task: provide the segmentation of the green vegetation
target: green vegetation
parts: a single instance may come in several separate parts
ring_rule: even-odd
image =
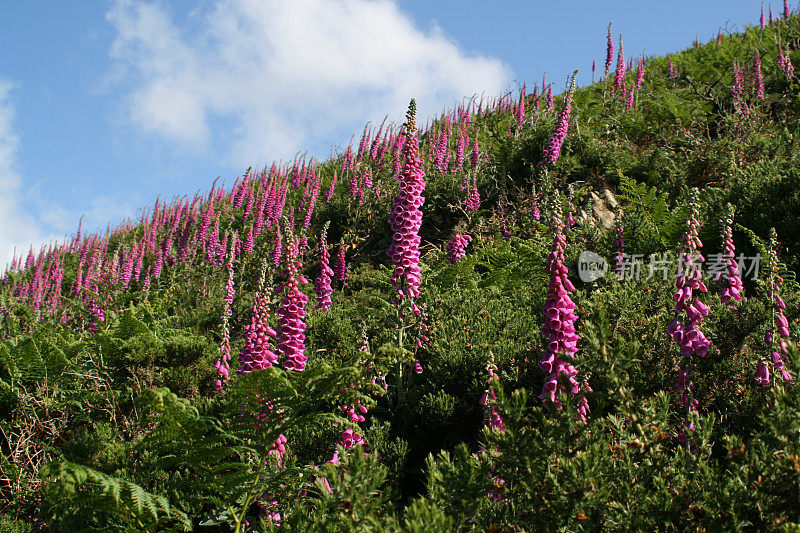
[[[268,531],[277,528],[293,531],[800,530],[800,354],[794,342],[800,337],[800,80],[778,63],[778,48],[800,66],[798,16],[645,62],[643,82],[630,100],[613,89],[614,76],[574,92],[568,133],[556,164],[540,166],[566,97],[556,97],[554,109],[524,93],[524,113],[515,97],[464,105],[420,133],[426,185],[422,209],[419,317],[406,299],[395,306],[389,218],[402,161],[396,130],[324,163],[302,162],[242,179],[231,191],[216,189],[207,199],[177,200],[106,236],[80,236],[9,270],[0,284],[0,528],[4,531]],[[732,205],[735,254],[763,255],[758,275],[742,274],[745,298],[729,305],[720,298],[726,282],[705,278],[708,313],[700,326],[712,345],[707,355],[686,357],[666,330],[676,316],[674,262],[665,275],[647,276],[650,261],[679,251],[695,188],[703,255],[723,253],[723,220]],[[268,308],[267,326],[286,336],[279,323],[292,241],[307,238],[308,246],[298,252],[299,276],[318,277],[320,230],[328,220],[334,278],[331,309],[319,310],[311,284],[298,286],[306,295],[305,370],[297,373],[278,365],[238,375],[238,353],[245,348],[255,300]],[[574,360],[590,408],[587,425],[575,421],[576,398],[564,393],[560,410],[538,396],[548,376],[538,367],[549,341],[541,334],[551,275],[547,268],[555,219],[569,210],[579,222],[567,231],[564,261],[575,289],[577,350]],[[582,282],[578,275],[579,255],[588,249],[613,262],[620,219],[625,255],[639,259],[642,275]],[[780,312],[788,319],[785,368],[795,380],[783,381],[774,362],[766,385],[754,380],[759,362],[771,362],[765,332],[771,331],[778,346]],[[463,258],[449,263],[447,244],[456,233],[473,237]],[[680,368],[690,368],[692,411],[675,384]],[[226,333],[230,347],[230,380],[221,377],[219,358]],[[754,50],[759,49],[765,96],[759,99]],[[466,205],[475,187],[481,200],[475,210]],[[777,277],[785,309],[775,310]],[[346,254],[347,278],[337,262],[340,249]],[[490,359],[499,379],[486,380]],[[625,78],[629,89],[636,86],[635,69]],[[270,349],[282,360],[283,354],[267,334]],[[280,237],[281,263],[272,262]],[[494,412],[503,426],[486,423]]]

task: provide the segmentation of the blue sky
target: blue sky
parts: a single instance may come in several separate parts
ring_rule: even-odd
[[[544,72],[559,88],[568,72],[580,67],[580,82],[590,82],[592,58],[603,61],[607,23],[613,19],[615,39],[622,32],[627,54],[659,55],[688,47],[697,34],[704,43],[720,29],[734,31],[758,22],[760,0],[695,1],[535,1],[403,0],[329,2],[324,0],[188,2],[42,0],[37,2],[10,1],[2,4],[0,22],[0,266],[9,259],[11,249],[73,234],[82,215],[89,230],[113,226],[162,197],[170,198],[208,189],[217,176],[231,184],[249,165],[258,167],[274,160],[292,160],[299,151],[322,160],[360,133],[366,121],[399,120],[411,96],[418,99],[421,115],[433,115],[465,96],[480,93],[494,95],[540,81]],[[780,1],[771,2],[776,15],[783,9]]]

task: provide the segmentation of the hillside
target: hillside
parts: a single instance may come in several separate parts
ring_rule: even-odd
[[[608,61],[598,62],[597,82],[581,89],[550,79],[501,98],[466,100],[427,124],[417,124],[413,99],[405,124],[367,124],[358,143],[324,161],[304,159],[245,172],[230,188],[216,181],[208,192],[157,202],[139,218],[104,234],[82,234],[14,260],[0,286],[0,530],[267,531],[275,528],[293,531],[800,530],[800,351],[800,261],[800,78],[800,16],[787,10],[780,18],[662,57],[629,57],[609,29]]]

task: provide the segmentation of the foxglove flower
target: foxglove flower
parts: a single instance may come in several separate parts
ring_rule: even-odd
[[[794,75],[794,68],[790,58],[789,54],[784,52],[779,41],[779,53],[778,60],[780,68],[782,69],[787,79],[790,80]]]
[[[363,446],[365,443],[364,439],[351,428],[347,428],[342,432],[339,443],[344,449],[349,449],[355,446]],[[338,451],[334,451],[332,458],[325,463],[329,464],[338,465],[339,461]],[[322,482],[328,492],[331,493],[332,491],[330,486],[328,480],[323,478]]]
[[[682,340],[678,341],[681,345],[681,354],[689,356],[695,353],[702,357],[706,355],[710,347],[710,342],[696,326],[697,326],[708,313],[708,308],[696,297],[695,292],[707,292],[707,288],[702,279],[702,273],[698,264],[706,261],[699,249],[703,246],[698,236],[699,220],[699,209],[696,191],[693,192],[689,215],[687,219],[687,229],[683,237],[684,246],[679,252],[679,264],[676,283],[677,291],[674,295],[677,313],[685,313],[688,321]],[[676,317],[676,323],[680,326],[680,321]]]
[[[790,338],[789,324],[784,312],[786,306],[784,301],[780,295],[780,291],[783,280],[779,273],[778,262],[776,253],[777,241],[776,232],[772,228],[767,260],[769,272],[768,289],[767,295],[772,301],[772,317],[770,327],[765,334],[765,341],[768,350],[771,350],[771,362],[774,371],[780,374],[784,381],[790,381],[794,379],[785,367],[784,357],[788,357],[788,345],[786,341]],[[769,370],[762,368],[765,364],[760,360],[755,380],[760,384],[769,385]],[[779,339],[777,349],[773,345],[773,330],[777,330]]]
[[[272,263],[276,268],[280,266],[282,253],[282,237],[280,229],[276,230],[275,240],[273,246],[272,254],[271,259],[272,259]]]
[[[632,109],[634,105],[635,99],[635,94],[636,92],[634,87],[630,87],[632,88],[627,93],[626,109]]]
[[[612,22],[610,22],[608,26],[607,46],[607,50],[605,66],[605,71],[609,70],[613,61],[614,49],[614,45],[612,37]]]
[[[575,211],[575,207],[572,202],[568,202],[568,209],[566,219],[566,226],[565,230],[568,234],[574,226],[575,226],[576,222],[574,218],[573,213]]]
[[[253,229],[254,228],[250,227],[243,247],[245,254],[250,255],[253,251],[254,240]]]
[[[447,146],[448,140],[446,131],[441,131],[439,137],[438,142],[436,148],[434,159],[434,167],[440,172],[444,172],[444,159],[447,152]]]
[[[615,76],[614,85],[612,91],[616,90],[621,92],[623,89],[623,85],[626,72],[626,67],[624,55],[622,34],[620,37],[618,55]]]
[[[723,249],[722,258],[725,262],[726,272],[720,273],[715,281],[725,278],[728,285],[723,289],[721,300],[730,307],[735,307],[733,301],[742,300],[743,283],[741,279],[739,266],[735,258],[735,247],[733,242],[732,231],[733,214],[731,206],[729,204],[727,216],[721,222],[724,228],[722,234]]]
[[[235,294],[234,277],[234,270],[235,252],[232,245],[229,254],[227,265],[227,271],[228,277],[226,285],[226,292],[225,299],[227,308],[225,313],[230,316],[232,313],[229,307],[232,305]]]
[[[764,90],[764,84],[761,65],[761,59],[760,54],[757,48],[754,51],[754,57],[752,71],[755,81],[756,98],[763,99],[765,95]]]
[[[517,109],[517,126],[522,127],[524,121],[525,115],[526,87],[524,84],[521,90],[518,104]]]
[[[495,428],[501,432],[505,431],[505,424],[495,402],[497,398],[495,390],[495,384],[499,381],[499,377],[496,373],[497,368],[494,362],[492,354],[490,352],[486,367],[487,375],[487,387],[480,399],[480,403],[483,407],[484,413],[484,427]]]
[[[743,111],[742,104],[743,91],[741,79],[742,73],[738,62],[734,61],[733,65],[731,90],[734,107],[736,113],[739,113]]]
[[[342,432],[341,437],[341,443],[344,448],[348,449],[357,446],[364,445],[365,443],[364,439],[356,433],[351,428],[347,428]]]
[[[539,221],[541,220],[541,215],[539,207],[537,195],[536,197],[535,193],[532,199],[531,215],[534,220]]]
[[[228,323],[228,308],[226,311],[222,317],[222,331],[221,340],[219,345],[220,351],[220,356],[215,362],[215,368],[218,372],[219,376],[215,383],[216,390],[221,390],[223,381],[228,381],[229,377],[231,355],[230,338]]]
[[[466,249],[471,239],[471,236],[466,234],[458,234],[449,241],[447,249],[448,257],[448,264],[454,264],[460,260],[466,253]]]
[[[330,202],[334,194],[337,181],[337,174],[334,170],[334,174],[329,187],[326,194],[325,199],[326,203]]]
[[[460,170],[463,166],[465,155],[465,148],[469,141],[468,134],[465,132],[460,136],[456,151],[455,169]]]
[[[287,289],[277,313],[279,317],[277,332],[277,349],[284,357],[283,367],[289,370],[303,371],[308,358],[305,354],[305,307],[308,297],[299,289],[299,285],[307,283],[306,279],[299,273],[299,269],[302,265],[297,258],[299,242],[292,238],[287,251],[287,281],[278,287],[278,291]]]
[[[575,311],[575,305],[568,294],[575,288],[567,277],[568,269],[563,263],[566,240],[561,213],[560,201],[557,201],[553,221],[553,246],[547,261],[547,271],[552,275],[547,298],[543,312],[545,316],[545,322],[541,331],[547,340],[546,350],[538,366],[549,375],[539,396],[543,401],[555,404],[556,408],[561,409],[561,402],[556,395],[566,393],[564,385],[559,380],[561,375],[569,382],[571,395],[575,398],[581,391],[581,385],[577,378],[577,371],[570,361],[577,351],[578,338],[575,328],[575,323],[578,317]],[[587,424],[588,401],[584,395],[579,400],[576,417]]]
[[[287,442],[287,438],[281,433],[274,442],[268,452],[268,456],[276,458],[279,467],[283,467],[283,460],[285,456],[286,450],[285,445]]]
[[[239,354],[240,366],[237,373],[241,375],[256,370],[260,370],[277,364],[278,356],[270,349],[269,340],[276,337],[276,332],[268,325],[269,313],[269,301],[262,292],[258,291],[255,296],[250,323],[244,327],[245,346]]]
[[[400,298],[407,297],[414,300],[419,294],[421,270],[419,265],[420,257],[420,239],[419,232],[422,220],[422,213],[420,209],[425,199],[422,195],[425,185],[422,160],[419,155],[415,118],[416,104],[412,98],[403,132],[407,138],[403,149],[404,167],[399,179],[399,189],[392,206],[390,221],[391,228],[394,233],[388,254],[396,266],[390,281],[394,286],[401,280],[404,286],[396,292]]]
[[[346,264],[346,252],[343,243],[340,243],[334,268],[335,270],[335,276],[338,281],[344,282],[348,277],[347,269]]]
[[[479,153],[478,137],[476,132],[473,142],[471,157],[471,165],[473,169],[478,165],[479,161],[480,151]],[[537,102],[538,104],[538,99]]]
[[[327,311],[330,307],[332,303],[331,298],[332,291],[331,284],[331,280],[334,273],[329,265],[330,257],[327,247],[327,241],[326,239],[329,222],[324,225],[320,239],[320,273],[315,282],[315,293],[317,297],[318,303],[317,307]]]
[[[359,172],[360,168],[360,163],[356,166],[356,171],[352,173],[349,186],[349,195],[352,197],[356,197],[358,194],[359,186],[357,173]]]
[[[645,63],[643,58],[640,58],[638,62],[636,81],[636,90],[639,91],[643,83],[646,68]]]
[[[480,208],[481,200],[480,194],[476,184],[473,183],[471,187],[469,188],[465,202],[465,208],[469,211],[476,211]]]
[[[544,152],[544,159],[539,162],[539,166],[543,166],[547,164],[554,164],[557,162],[561,149],[566,138],[569,125],[575,79],[575,74],[573,74],[568,91],[565,96],[564,105],[559,115],[555,131],[550,139],[547,147]]]
[[[622,218],[623,214],[622,210],[620,209],[617,214],[617,236],[614,243],[616,247],[616,251],[615,260],[613,268],[614,271],[619,278],[623,277],[624,271],[623,273],[625,259],[624,236],[624,226]]]
[[[690,209],[686,224],[686,230],[683,236],[683,245],[678,254],[679,263],[676,284],[677,292],[673,295],[676,302],[676,317],[666,330],[680,346],[680,353],[688,357],[694,354],[702,357],[707,355],[711,343],[697,326],[708,313],[709,309],[704,303],[695,297],[697,292],[707,292],[707,288],[702,280],[702,273],[699,266],[705,259],[699,249],[703,246],[698,236],[699,222],[699,202],[696,188],[691,192]],[[689,369],[682,368],[678,376],[677,384],[684,404],[690,412],[696,412],[698,403],[691,395],[692,384],[689,378]],[[693,433],[693,422],[689,422],[688,433]],[[686,436],[681,428],[680,435],[684,441]],[[681,319],[682,313],[686,318],[685,324]]]
[[[770,373],[768,368],[766,364],[761,360],[758,365],[756,374],[754,379],[759,385],[765,386],[770,384]]]

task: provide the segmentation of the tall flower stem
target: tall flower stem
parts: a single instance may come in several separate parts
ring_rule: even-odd
[[[673,295],[676,302],[676,319],[667,327],[668,332],[680,346],[680,354],[687,357],[681,363],[681,369],[678,374],[677,385],[688,414],[686,432],[691,435],[694,431],[694,424],[691,414],[697,412],[698,401],[692,396],[692,383],[689,378],[692,367],[692,355],[703,357],[708,353],[711,343],[699,328],[699,324],[708,313],[710,309],[696,296],[707,291],[699,264],[706,260],[700,251],[702,244],[698,236],[699,226],[699,200],[697,188],[691,190],[689,212],[686,223],[686,230],[683,236],[683,244],[678,254],[679,262],[676,284],[677,292]],[[692,450],[692,445],[682,429],[680,436]]]
[[[568,89],[564,99],[564,104],[559,114],[555,131],[552,135],[544,152],[544,158],[539,163],[540,167],[550,164],[555,164],[559,158],[560,152],[567,135],[572,107],[572,101],[575,84],[575,79],[578,71],[576,70],[572,75],[570,80]]]

